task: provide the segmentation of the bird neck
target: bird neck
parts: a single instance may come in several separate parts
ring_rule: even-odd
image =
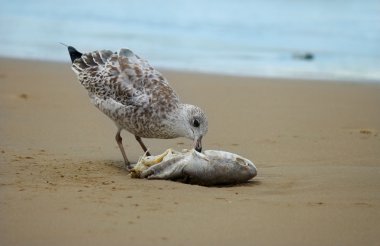
[[[189,124],[188,115],[188,110],[190,106],[191,105],[185,104],[179,104],[178,107],[169,114],[167,119],[167,123],[173,133],[176,137],[183,137],[187,138],[192,139],[193,137],[192,131]]]

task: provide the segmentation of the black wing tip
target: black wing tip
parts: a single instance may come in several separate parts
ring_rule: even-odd
[[[72,46],[68,46],[68,51],[70,55],[71,60],[73,63],[76,59],[81,58],[82,54],[73,47]]]
[[[73,47],[65,44],[64,43],[60,43],[65,46],[66,46],[70,55],[70,56],[72,63],[77,59],[82,57],[80,56],[84,55],[78,51]]]

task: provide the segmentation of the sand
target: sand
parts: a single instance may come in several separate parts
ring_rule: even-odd
[[[194,103],[205,109],[209,118],[209,132],[203,141],[204,149],[216,149],[230,151],[251,159],[258,167],[258,176],[249,183],[236,186],[210,188],[167,181],[132,180],[122,168],[122,157],[114,139],[116,128],[110,120],[90,104],[85,91],[78,83],[68,63],[59,63],[0,59],[0,245],[263,245],[380,245],[380,84],[351,83],[234,77],[163,71],[184,102]],[[153,153],[160,153],[171,146],[177,149],[189,148],[192,141],[184,139],[145,141]],[[124,142],[129,159],[136,162],[142,151],[131,134],[123,132]]]

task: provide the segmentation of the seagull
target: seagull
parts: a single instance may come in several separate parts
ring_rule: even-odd
[[[194,105],[181,103],[179,97],[160,72],[155,69],[146,61],[128,49],[120,49],[119,53],[108,50],[102,50],[85,53],[78,52],[74,47],[63,44],[67,47],[72,63],[72,68],[82,86],[87,90],[91,103],[112,120],[118,126],[115,138],[124,160],[125,168],[129,171],[132,167],[128,159],[122,143],[121,131],[125,130],[134,135],[146,155],[151,155],[141,138],[169,139],[183,137],[193,140],[193,147],[197,152],[202,152],[202,139],[208,131],[208,123],[206,115],[202,109]]]

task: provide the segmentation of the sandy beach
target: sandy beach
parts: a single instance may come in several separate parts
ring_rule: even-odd
[[[122,157],[114,139],[116,128],[109,119],[90,104],[86,91],[80,86],[68,63],[62,63],[16,60],[2,58],[0,65],[0,245],[268,245],[380,245],[380,84],[233,77],[168,71],[163,72],[184,102],[195,104],[204,108],[209,118],[209,132],[203,143],[204,149],[225,150],[239,154],[253,161],[258,169],[258,176],[246,184],[224,187],[205,187],[166,181],[154,181],[131,179],[123,167]],[[148,140],[144,140],[154,154],[158,154],[170,147],[178,149],[189,148],[192,142],[186,139]],[[124,144],[130,160],[135,162],[143,153],[132,135],[124,131]]]

